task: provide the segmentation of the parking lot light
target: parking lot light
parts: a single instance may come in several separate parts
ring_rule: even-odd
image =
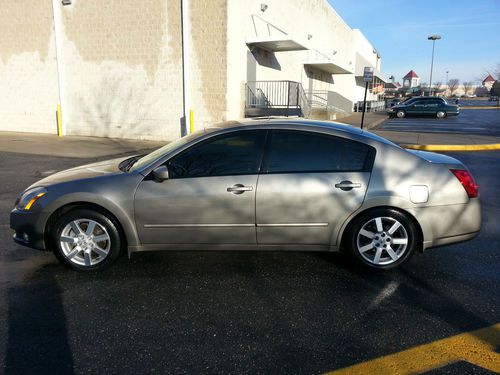
[[[432,40],[433,44],[432,50],[431,67],[430,73],[429,92],[429,96],[432,96],[432,81],[433,67],[434,55],[435,41],[441,39],[441,36],[439,35],[432,35],[428,37],[428,40]]]

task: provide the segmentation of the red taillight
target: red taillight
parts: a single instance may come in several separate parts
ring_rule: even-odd
[[[467,170],[451,169],[450,170],[457,178],[463,186],[469,197],[470,198],[476,198],[478,195],[478,186],[475,182],[473,177],[472,176]]]

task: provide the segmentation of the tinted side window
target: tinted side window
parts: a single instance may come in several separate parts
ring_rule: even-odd
[[[171,178],[201,177],[234,175],[255,174],[259,172],[264,140],[266,131],[241,131],[216,137],[212,139],[202,142],[202,144],[194,146],[171,159],[167,164]]]
[[[372,147],[358,142],[326,135],[302,131],[282,131],[278,130],[272,132],[270,144],[270,148],[267,163],[267,171],[271,173],[310,172],[363,171],[370,171],[375,150]]]

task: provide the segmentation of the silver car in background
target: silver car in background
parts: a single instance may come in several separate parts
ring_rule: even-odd
[[[345,251],[362,264],[374,269],[390,269],[407,262],[415,251],[471,239],[478,234],[481,224],[481,212],[477,186],[467,168],[458,160],[440,154],[406,150],[369,132],[334,123],[303,120],[253,120],[245,123],[232,122],[205,129],[175,141],[147,155],[96,163],[59,172],[37,182],[23,192],[11,214],[10,221],[16,242],[33,248],[52,250],[61,262],[77,270],[98,270],[110,265],[120,254],[156,250],[242,250]]]

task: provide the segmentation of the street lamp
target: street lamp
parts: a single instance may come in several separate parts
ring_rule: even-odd
[[[449,89],[449,85],[448,84],[449,80],[448,77],[449,72],[447,69],[446,74],[446,82],[445,82],[447,89]],[[447,90],[445,94],[446,95],[448,95]]]
[[[433,69],[434,53],[435,41],[441,39],[441,36],[439,35],[433,35],[428,37],[428,40],[432,40],[433,42],[432,54],[431,65],[430,75],[429,92],[429,96],[432,96],[432,77]]]

